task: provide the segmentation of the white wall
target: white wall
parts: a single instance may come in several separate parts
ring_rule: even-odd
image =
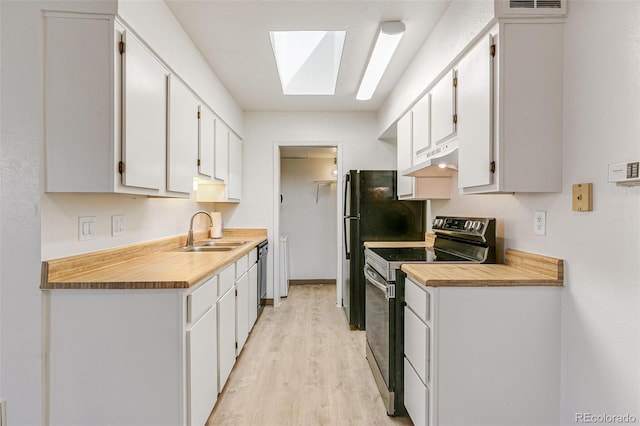
[[[307,159],[281,159],[281,192],[283,199],[280,210],[280,234],[288,236],[290,279],[336,279],[337,227],[336,209],[338,192],[336,184],[323,184],[318,187],[313,181],[335,180],[336,176],[331,174],[334,164],[333,159],[319,158]]]
[[[340,142],[342,146],[342,172],[351,169],[394,169],[396,160],[396,146],[377,140],[376,117],[375,113],[337,113],[251,112],[244,115],[244,141],[243,200],[241,204],[223,209],[226,226],[238,226],[268,228],[270,247],[272,254],[275,249],[273,230],[274,217],[273,212],[276,195],[272,183],[274,179],[273,160],[274,142],[293,142],[298,145],[302,145],[306,142]],[[273,297],[272,276],[269,276],[268,289],[268,297]],[[273,255],[270,253],[268,269],[273,272]]]
[[[640,187],[624,188],[607,182],[607,164],[640,160],[640,7],[638,1],[571,1],[565,28],[565,50],[563,192],[558,194],[536,194],[453,196],[450,201],[432,201],[432,214],[495,216],[500,222],[505,246],[562,258],[565,262],[565,286],[563,290],[562,327],[561,403],[561,424],[576,424],[576,413],[635,415],[640,420],[640,260]],[[584,182],[594,183],[594,211],[578,213],[571,210],[571,185]],[[547,210],[547,236],[536,236],[533,232],[533,214],[535,210]],[[454,179],[452,192],[457,193],[457,183]]]

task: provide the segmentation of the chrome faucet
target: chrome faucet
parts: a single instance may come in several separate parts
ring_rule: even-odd
[[[187,240],[186,246],[189,247],[193,247],[194,243],[193,232],[193,222],[195,217],[199,214],[204,214],[208,216],[210,220],[210,225],[212,228],[213,224],[213,220],[211,216],[208,212],[201,210],[194,213],[191,218],[190,223]]]

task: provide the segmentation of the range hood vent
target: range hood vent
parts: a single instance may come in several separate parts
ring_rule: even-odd
[[[451,141],[433,150],[431,150],[427,160],[415,165],[410,168],[400,172],[403,176],[422,177],[450,177],[457,171],[458,155],[458,145],[457,141]]]

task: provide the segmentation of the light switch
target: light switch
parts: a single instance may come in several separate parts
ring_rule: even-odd
[[[574,184],[572,194],[572,207],[573,211],[577,211],[584,212],[593,210],[593,183],[582,183],[580,184]]]
[[[95,239],[96,237],[96,216],[82,216],[78,218],[78,240],[81,241]]]
[[[118,236],[124,235],[125,233],[125,219],[124,215],[112,215],[111,220],[112,224],[111,233],[113,237]]]

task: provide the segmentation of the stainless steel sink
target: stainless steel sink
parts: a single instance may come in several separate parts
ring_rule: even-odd
[[[185,247],[180,249],[180,251],[189,252],[223,252],[235,250],[236,246],[195,246],[193,247]]]
[[[247,243],[249,241],[205,241],[207,242],[202,242],[197,244],[198,247],[233,247],[233,248],[241,246]]]

